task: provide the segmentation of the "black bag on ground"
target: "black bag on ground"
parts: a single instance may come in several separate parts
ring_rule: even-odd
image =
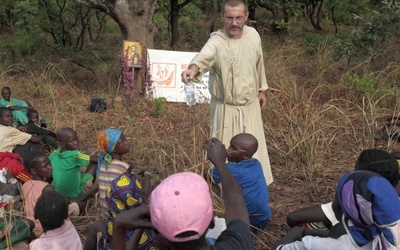
[[[105,100],[101,98],[93,98],[92,97],[91,102],[89,109],[91,112],[102,113],[102,112],[106,111],[107,107]]]

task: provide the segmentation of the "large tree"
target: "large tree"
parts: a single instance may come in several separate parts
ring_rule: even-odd
[[[180,38],[179,25],[179,18],[181,9],[194,0],[185,0],[184,2],[180,3],[179,4],[179,0],[170,0],[170,5],[171,9],[170,14],[170,18],[171,36],[170,47],[173,49],[178,42]]]
[[[117,22],[121,30],[123,39],[138,41],[142,42],[147,48],[153,48],[153,39],[156,28],[152,20],[156,6],[157,0],[74,0],[91,8],[97,9],[107,14]]]

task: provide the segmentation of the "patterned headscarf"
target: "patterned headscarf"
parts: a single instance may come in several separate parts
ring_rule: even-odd
[[[122,131],[118,129],[107,129],[99,133],[97,140],[97,145],[99,156],[98,161],[97,176],[99,173],[101,165],[102,165],[104,161],[107,169],[108,164],[113,160],[111,154],[113,151],[122,133]]]
[[[398,249],[400,246],[400,203],[398,195],[391,184],[384,178],[374,172],[366,171],[355,171],[344,175],[340,180],[337,189],[337,197],[343,213],[343,223],[347,231],[351,236],[355,243],[360,247],[372,242],[372,250],[379,249],[385,250],[388,249]]]

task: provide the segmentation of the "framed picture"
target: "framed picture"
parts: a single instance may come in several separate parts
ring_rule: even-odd
[[[144,49],[141,43],[140,42],[124,40],[123,43],[123,53],[125,60],[130,69],[135,68],[141,68],[141,61],[143,57],[143,53]]]

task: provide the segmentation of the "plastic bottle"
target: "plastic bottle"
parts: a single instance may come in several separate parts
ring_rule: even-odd
[[[186,103],[188,106],[192,106],[196,104],[195,91],[195,87],[192,82],[188,82],[190,83],[185,84],[184,89],[185,95],[185,99]]]

